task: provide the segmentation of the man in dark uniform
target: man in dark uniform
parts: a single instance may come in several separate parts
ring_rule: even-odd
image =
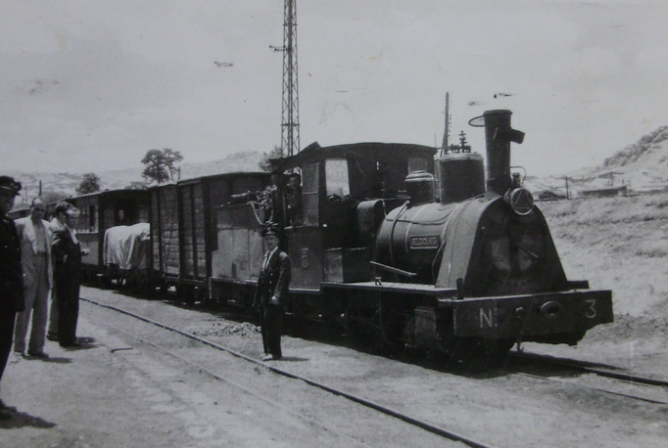
[[[9,176],[0,176],[0,381],[4,372],[11,349],[13,337],[16,313],[24,310],[23,283],[20,242],[13,220],[7,217],[7,213],[12,209],[16,197],[21,189],[21,184]],[[7,406],[0,400],[0,419],[11,419],[10,411],[16,410]]]
[[[55,292],[58,311],[57,315],[59,344],[63,347],[71,347],[79,345],[76,339],[76,331],[79,307],[79,297],[81,277],[81,266],[82,250],[75,231],[76,225],[80,212],[76,207],[66,202],[61,202],[56,205],[55,214],[59,221],[65,225],[53,230],[53,241],[52,250]]]
[[[291,275],[291,268],[289,256],[279,248],[280,236],[278,227],[270,226],[262,231],[267,251],[263,259],[262,268],[258,280],[254,302],[255,307],[260,309],[260,321],[262,333],[264,350],[263,361],[280,360],[282,356],[280,343],[284,308],[287,300]]]
[[[290,173],[287,188],[287,197],[286,201],[287,205],[288,221],[289,225],[296,226],[300,226],[303,224],[302,213],[302,196],[301,177],[299,173]]]

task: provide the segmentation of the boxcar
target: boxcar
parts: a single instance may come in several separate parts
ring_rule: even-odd
[[[163,288],[174,286],[189,300],[209,298],[209,280],[212,276],[213,253],[218,249],[216,218],[215,211],[217,207],[230,201],[233,195],[262,190],[269,182],[270,174],[263,172],[247,173],[228,173],[186,180],[173,184],[149,188],[150,202],[150,219],[152,231],[152,258],[151,263],[153,274]]]

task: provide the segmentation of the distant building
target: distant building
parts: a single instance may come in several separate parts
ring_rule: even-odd
[[[627,185],[618,185],[620,186],[603,187],[599,188],[587,189],[583,189],[579,190],[579,196],[583,198],[602,197],[615,197],[620,196],[620,197],[628,195],[627,189]]]
[[[552,201],[563,200],[567,199],[566,195],[554,192],[554,191],[547,190],[539,193],[538,192],[537,199],[539,201]]]

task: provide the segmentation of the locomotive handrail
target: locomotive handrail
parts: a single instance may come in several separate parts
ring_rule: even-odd
[[[409,277],[416,277],[418,273],[413,273],[389,266],[379,263],[372,261],[368,262],[374,267],[376,267],[399,275],[403,275]]]
[[[336,289],[368,291],[375,292],[379,291],[396,292],[421,295],[434,296],[438,299],[442,299],[456,297],[456,289],[450,288],[442,288],[429,284],[404,283],[390,282],[383,282],[380,286],[372,281],[369,282],[338,283],[334,282],[322,282],[320,286],[324,289]]]

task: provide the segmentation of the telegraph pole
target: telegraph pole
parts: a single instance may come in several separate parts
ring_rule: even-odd
[[[449,144],[449,132],[450,132],[449,128],[450,124],[449,103],[449,92],[446,92],[445,101],[445,125],[442,145],[441,150],[441,156],[443,156],[447,153]]]
[[[287,158],[300,150],[299,119],[298,82],[297,43],[297,25],[296,0],[284,0],[284,39],[282,48],[270,47],[276,51],[283,52],[282,118],[281,131],[281,155]]]

